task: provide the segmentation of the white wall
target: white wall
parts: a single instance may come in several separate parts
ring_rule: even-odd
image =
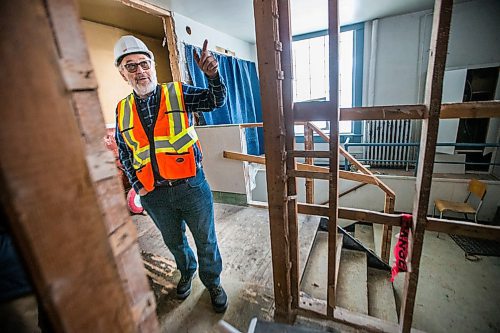
[[[241,131],[239,125],[212,125],[208,126],[196,127],[196,131],[199,137],[203,153],[203,164],[205,173],[212,190],[217,191],[242,194],[246,194],[246,174],[245,163],[238,161],[223,158],[223,150],[246,153],[246,141],[244,137],[244,131]]]
[[[215,47],[218,46],[235,52],[237,58],[256,62],[257,57],[256,50],[256,45],[241,40],[197,22],[187,17],[181,15],[177,13],[173,13],[178,41],[197,46],[202,47],[204,40],[208,39],[209,43],[207,47],[211,50],[215,50]],[[191,27],[191,36],[186,31],[186,26]]]
[[[345,207],[357,208],[378,211],[383,211],[384,205],[384,193],[378,187],[371,185],[367,185],[340,198],[339,205]],[[396,192],[395,211],[412,213],[415,192],[415,177],[395,176],[381,175],[377,177]],[[463,201],[467,195],[467,190],[468,180],[464,179],[451,179],[435,178],[432,182],[428,214],[433,214],[433,203],[436,198],[453,201]],[[499,202],[500,192],[500,181],[485,181],[488,187],[486,196],[478,217],[482,221],[491,221],[494,217]],[[259,170],[256,177],[257,186],[252,193],[252,199],[256,201],[267,201],[267,193],[265,175],[265,170]],[[321,204],[328,201],[328,182],[323,180],[315,180],[315,203]],[[305,185],[303,179],[298,179],[297,184],[299,202],[305,202]],[[359,184],[358,182],[349,181],[340,179],[339,184],[339,193],[340,193]],[[452,218],[453,216],[463,218],[463,215],[455,215],[451,213],[444,216]]]
[[[364,81],[367,91],[365,95],[364,105],[369,105],[369,93],[373,95],[373,105],[410,104],[422,102],[428,58],[432,20],[432,11],[423,11],[380,19],[375,23],[366,23],[365,47],[367,55],[373,49],[375,61],[370,64],[370,57],[364,57]],[[446,68],[474,68],[500,64],[500,7],[500,0],[474,0],[476,1],[454,4]]]

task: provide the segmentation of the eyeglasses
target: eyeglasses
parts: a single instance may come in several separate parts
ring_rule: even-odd
[[[143,70],[147,70],[150,69],[151,65],[151,60],[143,60],[143,61],[136,63],[128,63],[123,65],[128,72],[131,73],[135,73],[137,70],[139,65]]]

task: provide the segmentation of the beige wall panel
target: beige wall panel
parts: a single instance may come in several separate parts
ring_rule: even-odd
[[[98,92],[106,124],[115,124],[115,109],[118,101],[129,94],[131,92],[131,88],[121,77],[114,65],[113,47],[116,41],[123,35],[132,34],[144,41],[150,50],[154,53],[156,62],[157,72],[159,82],[168,82],[172,80],[167,48],[162,46],[162,41],[154,38],[148,37],[117,28],[84,20],[82,20],[85,35],[89,48],[90,57],[95,71],[99,87]]]

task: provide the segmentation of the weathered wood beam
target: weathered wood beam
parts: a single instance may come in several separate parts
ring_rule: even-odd
[[[301,172],[313,172],[312,173],[310,178],[314,178],[316,174],[318,179],[328,179],[329,168],[325,167],[310,165],[302,163],[296,163],[296,170],[291,170],[287,173],[294,176],[297,171],[301,171],[296,177],[304,177],[299,175],[303,175],[307,176],[307,174]],[[375,176],[345,171],[339,171],[340,178],[361,182],[374,185],[377,185],[381,182]],[[262,156],[257,156],[234,152],[228,151],[224,151],[222,157],[235,160],[245,161],[253,163],[262,164],[266,164],[266,158]]]
[[[289,152],[289,155],[295,158],[299,158],[303,157],[308,158],[328,158],[330,154],[329,151],[308,150],[303,151],[296,150],[294,151]]]
[[[444,220],[427,217],[428,222],[426,226],[426,231],[430,231],[478,238],[483,239],[500,240],[500,227],[496,226],[484,225],[468,222],[452,220]],[[401,214],[391,214],[353,208],[339,207],[339,218],[362,222],[375,223],[390,226],[400,226],[401,218]],[[330,209],[325,205],[298,203],[298,212],[302,214],[327,217]]]
[[[426,105],[417,104],[413,105],[394,105],[363,107],[340,108],[340,120],[390,120],[413,119],[424,119],[429,118]],[[465,118],[481,118],[500,117],[500,101],[485,101],[483,102],[447,103],[441,106],[442,110],[441,119]],[[328,102],[301,102],[294,105],[295,121],[326,121],[331,111],[331,104]]]
[[[327,300],[327,315],[333,318],[336,301],[336,272],[337,231],[338,209],[339,149],[339,44],[339,11],[338,0],[328,0],[328,30],[329,52],[329,100],[332,107],[327,119],[330,123],[330,130],[332,134],[329,141],[329,148],[330,152],[329,163],[330,174],[329,185],[329,205],[328,226],[330,231],[328,234],[328,277]]]
[[[264,134],[264,141],[268,158],[266,159],[267,181],[273,274],[275,308],[275,319],[279,321],[291,322],[295,318],[292,306],[290,246],[284,240],[289,238],[288,217],[288,195],[286,179],[287,166],[286,159],[286,129],[283,114],[283,103],[282,82],[284,75],[281,66],[281,43],[279,33],[279,12],[277,0],[266,1],[262,0],[254,0],[254,12],[257,42],[257,48],[262,108],[267,112],[263,112]]]
[[[81,80],[77,70],[63,77],[62,70],[75,67],[59,67],[61,44],[57,50],[52,24],[49,20],[46,1],[2,1],[0,7],[0,38],[4,44],[0,49],[0,57],[10,65],[4,68],[0,88],[6,93],[3,97],[4,112],[0,124],[0,140],[3,144],[0,149],[2,154],[7,157],[0,165],[1,202],[8,215],[10,227],[35,287],[46,310],[54,330],[58,332],[136,332],[133,313],[119,275],[97,193],[92,185],[92,173],[85,158],[86,149],[72,107],[71,97],[66,87],[91,89],[95,82]],[[66,21],[75,25],[80,23],[72,14]],[[73,25],[65,27],[69,35],[75,31]],[[29,98],[22,98],[17,92],[29,92]],[[81,51],[80,45],[75,45],[75,51]],[[69,8],[63,4],[62,12]]]
[[[381,259],[385,262],[389,264],[392,236],[392,226],[384,225],[382,233],[381,250]],[[386,194],[385,198],[384,209],[384,213],[393,213],[394,211],[395,199],[395,195],[391,196]]]
[[[304,124],[304,149],[307,151],[314,151],[313,130],[308,126]],[[314,179],[309,178],[305,180],[306,199],[306,203],[314,203]],[[305,164],[312,165],[314,164],[314,159],[311,157],[305,157]],[[329,158],[329,152],[327,152],[328,156]]]
[[[400,314],[400,332],[410,332],[412,323],[419,274],[420,262],[426,225],[434,162],[440,115],[443,82],[453,4],[453,0],[436,0],[433,15],[433,22],[426,84],[425,101],[428,111],[428,118],[422,121],[421,141],[416,183],[416,192],[413,210],[413,228],[409,238],[409,249],[408,258],[410,270],[405,276],[405,281]]]
[[[306,317],[319,319],[322,320],[331,320],[332,322],[336,322],[360,329],[364,332],[398,332],[398,325],[394,323],[370,316],[351,311],[340,307],[335,307],[334,312],[334,318],[326,317],[326,301],[313,298],[301,292],[298,314]],[[412,328],[411,333],[422,333],[424,332]]]
[[[100,201],[99,207],[107,227],[109,239],[121,279],[127,283],[122,284],[126,291],[129,305],[132,309],[134,321],[138,332],[154,332],[159,330],[155,310],[155,301],[144,271],[136,269],[143,266],[137,242],[135,227],[130,218],[123,196],[124,189],[119,179],[113,155],[104,146],[102,140],[105,134],[105,127],[96,87],[92,84],[88,84],[94,75],[76,6],[73,1],[55,0],[47,0],[46,4],[53,28],[54,37],[59,51],[60,63],[67,64],[79,64],[79,68],[88,68],[88,72],[62,66],[61,68],[66,78],[71,77],[72,81],[66,80],[66,88],[70,93],[74,111],[85,145],[86,157],[92,183]]]
[[[453,234],[470,237],[500,241],[500,227],[496,226],[485,225],[469,222],[452,220],[440,219],[428,217],[426,227],[426,231],[433,231],[442,233]]]
[[[500,101],[484,101],[482,102],[475,102],[453,103],[447,103],[441,105],[440,119],[449,119],[458,118],[462,119],[469,118],[496,118],[500,117]]]
[[[283,112],[286,136],[285,141],[286,151],[294,151],[295,145],[293,107],[293,71],[291,22],[290,5],[289,0],[278,0],[280,45],[275,45],[279,49],[281,46],[281,63],[283,74],[282,88],[283,98]],[[289,232],[288,241],[290,249],[290,259],[291,265],[290,270],[292,305],[292,310],[294,314],[298,306],[300,277],[299,270],[299,252],[297,206],[297,188],[296,179],[290,177],[285,181],[287,182],[288,216],[288,224]],[[295,159],[287,154],[286,159],[287,170],[295,170],[296,166]]]
[[[342,155],[354,165],[356,166],[358,170],[364,174],[369,175],[375,177],[371,171],[369,170],[357,160],[349,153],[343,147],[339,146],[339,150]],[[314,124],[308,122],[308,127],[317,133],[326,142],[330,142],[330,136],[326,134],[318,127]],[[387,185],[377,178],[378,182],[377,184],[394,202],[395,198],[395,192],[387,186]]]
[[[169,60],[172,77],[172,81],[182,81],[182,76],[180,66],[180,59],[177,45],[177,37],[175,27],[175,22],[172,16],[162,16],[162,18],[169,56]]]
[[[171,16],[171,12],[165,9],[142,0],[120,0],[122,3],[133,8],[143,11],[150,14],[162,17]]]

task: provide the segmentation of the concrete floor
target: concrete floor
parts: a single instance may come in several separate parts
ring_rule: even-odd
[[[270,263],[269,232],[267,210],[250,207],[242,207],[220,204],[216,204],[216,225],[220,248],[224,260],[223,283],[229,295],[230,305],[225,315],[217,315],[212,311],[208,293],[197,278],[194,283],[193,294],[184,302],[177,301],[171,294],[160,301],[158,307],[159,318],[164,332],[217,332],[214,325],[222,318],[245,333],[251,318],[271,319],[273,310],[272,270]],[[428,232],[425,238],[414,316],[413,327],[429,332],[500,332],[500,257],[480,257],[479,261],[473,262],[466,259],[463,252],[448,235]],[[145,216],[133,217],[139,229],[141,249],[170,258],[170,254],[163,244],[161,237],[149,218]],[[301,258],[303,262],[312,242],[310,238],[315,235],[310,225],[302,220],[300,232],[307,239],[301,248]],[[400,273],[394,284],[396,294],[400,299],[405,277]]]
[[[215,204],[216,230],[223,262],[222,284],[228,294],[229,306],[225,314],[216,314],[212,309],[208,292],[197,277],[194,281],[192,294],[184,301],[180,301],[175,298],[175,290],[168,291],[158,299],[157,311],[162,332],[189,333],[219,332],[216,328],[217,323],[221,318],[243,332],[247,332],[251,319],[255,317],[265,320],[272,320],[273,310],[273,289],[268,214],[267,210],[253,207],[244,207],[221,204]],[[173,259],[163,242],[161,236],[149,217],[137,215],[132,218],[138,229],[140,250],[159,255],[171,260]],[[319,218],[299,216],[300,246],[300,268],[303,269],[319,223]],[[173,275],[172,282],[174,286],[180,277],[177,270]],[[194,251],[195,247],[192,237],[188,231],[188,239]]]
[[[224,262],[222,280],[229,297],[229,307],[225,314],[217,314],[212,310],[208,293],[197,277],[194,281],[192,294],[184,301],[176,301],[174,286],[179,277],[178,271],[172,275],[169,289],[158,299],[158,314],[162,332],[188,333],[197,333],[218,332],[215,327],[218,320],[223,319],[243,332],[247,332],[248,325],[253,317],[272,321],[273,307],[272,270],[270,254],[268,215],[267,210],[255,208],[216,204],[216,225],[220,248]],[[479,262],[466,260],[463,252],[448,235],[428,232],[425,237],[415,308],[413,327],[429,332],[500,332],[500,257],[480,257]],[[139,241],[141,250],[165,257],[167,261],[172,257],[163,243],[161,236],[148,216],[134,216],[133,219],[139,231]],[[299,220],[300,246],[300,268],[303,269],[319,223],[318,219],[301,216]],[[298,322],[309,327],[322,328],[330,332],[360,332],[349,327],[329,322],[315,322],[307,318],[298,318]],[[400,274],[396,279],[394,286],[397,294],[401,298],[404,275]],[[36,303],[23,311],[35,319]]]
[[[447,234],[440,233],[439,239],[436,232],[427,232],[424,239],[424,245],[420,268],[420,273],[415,306],[413,327],[429,332],[500,332],[500,257],[493,257],[481,256],[479,261],[471,261],[466,259],[462,250]],[[396,293],[401,297],[404,284],[404,277],[401,273],[394,282]]]

